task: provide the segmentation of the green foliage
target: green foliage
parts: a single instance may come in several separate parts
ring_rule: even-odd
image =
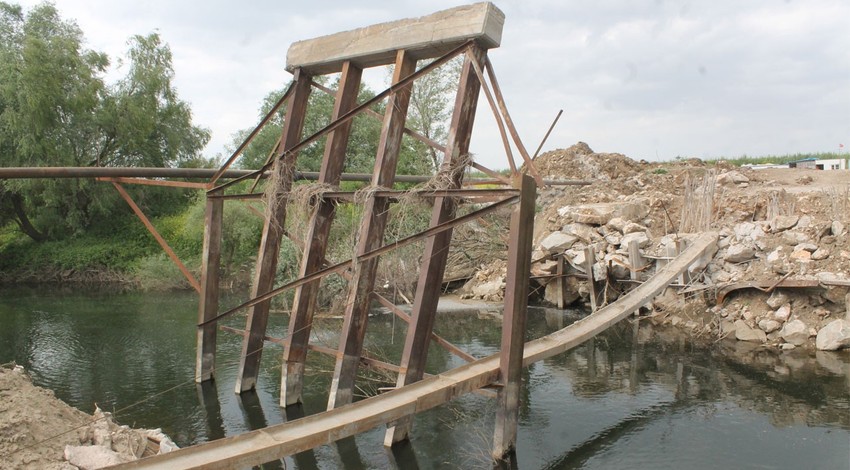
[[[140,289],[158,291],[179,289],[188,287],[188,282],[185,277],[179,269],[169,258],[164,252],[147,256],[138,261],[134,271],[135,276],[139,283]]]
[[[653,170],[652,169],[652,174],[668,174],[668,170],[665,168],[657,168]]]
[[[132,37],[129,46],[126,76],[110,87],[102,79],[110,61],[105,54],[85,49],[83,33],[73,21],[62,20],[53,4],[41,4],[25,13],[20,6],[0,2],[0,150],[6,166],[88,166],[97,164],[109,166],[198,166],[201,150],[210,137],[208,131],[193,125],[189,105],[179,99],[172,85],[173,73],[171,51],[156,34]],[[81,233],[104,218],[110,218],[125,207],[110,186],[88,180],[0,180],[0,225],[12,221],[33,240],[56,239]],[[173,207],[186,202],[181,192],[159,188],[138,188],[133,192],[151,207]]]

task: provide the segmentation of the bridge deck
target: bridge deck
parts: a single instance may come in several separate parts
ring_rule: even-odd
[[[112,468],[179,469],[201,468],[208,469],[254,466],[336,441],[393,421],[437,406],[496,381],[499,373],[499,354],[495,354],[405,387],[348,405],[293,421],[190,447],[167,454],[148,458]],[[705,233],[693,238],[691,246],[651,278],[614,303],[563,329],[525,344],[523,365],[526,365],[559,354],[579,345],[625,318],[665,289],[676,277],[707,252],[716,250],[717,234]]]

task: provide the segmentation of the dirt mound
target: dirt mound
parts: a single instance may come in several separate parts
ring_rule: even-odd
[[[33,385],[23,369],[12,364],[0,366],[0,468],[21,469],[53,469],[70,470],[80,468],[98,468],[134,460],[144,456],[167,452],[176,448],[173,442],[159,430],[138,430],[116,424],[109,413],[96,409],[93,417],[68,405],[55,397],[51,391]]]
[[[566,149],[561,149],[547,152],[537,157],[534,162],[536,168],[544,178],[559,179],[586,179],[590,178],[607,181],[630,176],[639,171],[646,165],[635,161],[620,153],[595,153],[585,142],[580,142]]]

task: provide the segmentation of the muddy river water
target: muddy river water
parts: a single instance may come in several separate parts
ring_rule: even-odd
[[[831,353],[796,350],[782,353],[741,343],[719,342],[710,347],[697,347],[670,334],[624,322],[619,327],[571,351],[533,365],[525,370],[516,465],[520,469],[613,468],[675,469],[746,468],[850,469],[850,351]],[[197,296],[192,293],[125,293],[95,290],[0,288],[0,364],[13,360],[27,368],[36,384],[49,389],[69,404],[91,413],[96,403],[133,427],[161,428],[183,447],[286,421],[288,413],[278,407],[281,347],[270,343],[266,348],[257,392],[238,396],[233,391],[241,338],[228,332],[219,332],[217,379],[204,387],[193,384]],[[388,452],[382,446],[383,428],[274,463],[263,468],[378,468],[491,468],[488,457],[493,428],[494,403],[486,397],[470,395],[417,417],[410,445]],[[435,331],[479,358],[497,351],[501,324],[483,311],[439,315]],[[387,314],[376,313],[370,320],[366,349],[374,355],[396,363],[401,352],[406,325]],[[309,414],[324,409],[333,364],[325,357],[310,357],[305,385],[305,404],[299,411]],[[580,317],[580,313],[532,308],[529,318],[528,337],[535,338],[560,328]],[[334,347],[341,319],[324,318],[316,322],[314,341]],[[429,355],[429,372],[438,372],[461,364],[461,360],[434,346]],[[358,382],[364,396],[391,382],[392,378],[374,372]],[[270,319],[270,335],[283,337],[288,316],[279,312]],[[236,328],[244,328],[244,315],[224,322]],[[238,304],[245,294],[225,297],[226,305]]]

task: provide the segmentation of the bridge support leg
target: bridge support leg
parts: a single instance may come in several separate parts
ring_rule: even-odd
[[[355,264],[349,290],[337,357],[328,403],[329,410],[352,402],[355,378],[362,350],[379,258],[373,258]],[[408,84],[389,95],[371,185],[375,187],[392,187],[394,179],[413,84]],[[360,229],[356,257],[382,246],[384,233],[388,216],[389,203],[388,198],[373,196],[366,203],[364,209],[364,219]],[[392,83],[397,83],[415,71],[416,62],[407,51],[401,50],[397,53]]]
[[[221,251],[223,211],[223,199],[216,197],[207,197],[205,215],[205,225],[200,285],[201,289],[199,302],[198,323],[203,323],[218,314],[219,292],[219,278]],[[197,335],[197,349],[195,381],[199,383],[210,380],[214,378],[217,326],[214,322],[198,328]],[[221,192],[216,192],[211,196],[219,196]]]
[[[280,403],[284,407],[301,402],[303,374],[307,355],[313,315],[320,284],[318,280],[298,287],[295,291],[293,304],[283,356]],[[311,220],[299,274],[302,278],[321,269],[324,263],[328,240],[335,213],[335,203],[328,201],[320,200]],[[343,169],[347,145],[353,120],[349,120],[328,135],[318,181],[321,184],[338,186]],[[363,70],[348,62],[343,65],[331,121],[337,119],[355,107]]]
[[[297,154],[289,154],[288,150],[300,142],[308,99],[311,88],[311,77],[296,69],[294,77],[295,88],[288,104],[281,139],[280,148],[284,150],[278,153],[273,169],[274,174],[269,184],[277,185],[266,200],[266,217],[257,262],[251,297],[255,298],[272,290],[277,269],[280,247],[284,229],[286,210],[286,196],[292,185]],[[270,305],[270,299],[257,304],[249,310],[247,319],[235,389],[236,393],[241,393],[255,388],[258,375],[262,350],[264,343]]]
[[[434,324],[439,296],[451,241],[452,231],[448,230],[426,240],[416,291],[412,313],[403,351],[397,383],[398,388],[422,380]],[[450,174],[452,186],[456,188],[461,187],[465,160],[469,148],[480,87],[480,83],[468,57],[461,73],[444,161],[440,172]],[[452,198],[437,197],[434,203],[429,227],[435,227],[455,217],[456,204]],[[396,422],[395,426],[388,428],[384,442],[386,447],[407,439],[411,428],[413,417],[409,416]],[[483,62],[486,51],[476,47],[472,50],[479,62]]]
[[[514,208],[511,216],[509,246],[500,359],[500,378],[502,387],[498,390],[495,430],[492,454],[494,458],[501,459],[514,450],[517,436],[519,402],[521,382],[522,361],[525,337],[531,251],[536,197],[536,186],[534,180],[529,175],[522,175],[519,184],[521,192],[520,201]]]

